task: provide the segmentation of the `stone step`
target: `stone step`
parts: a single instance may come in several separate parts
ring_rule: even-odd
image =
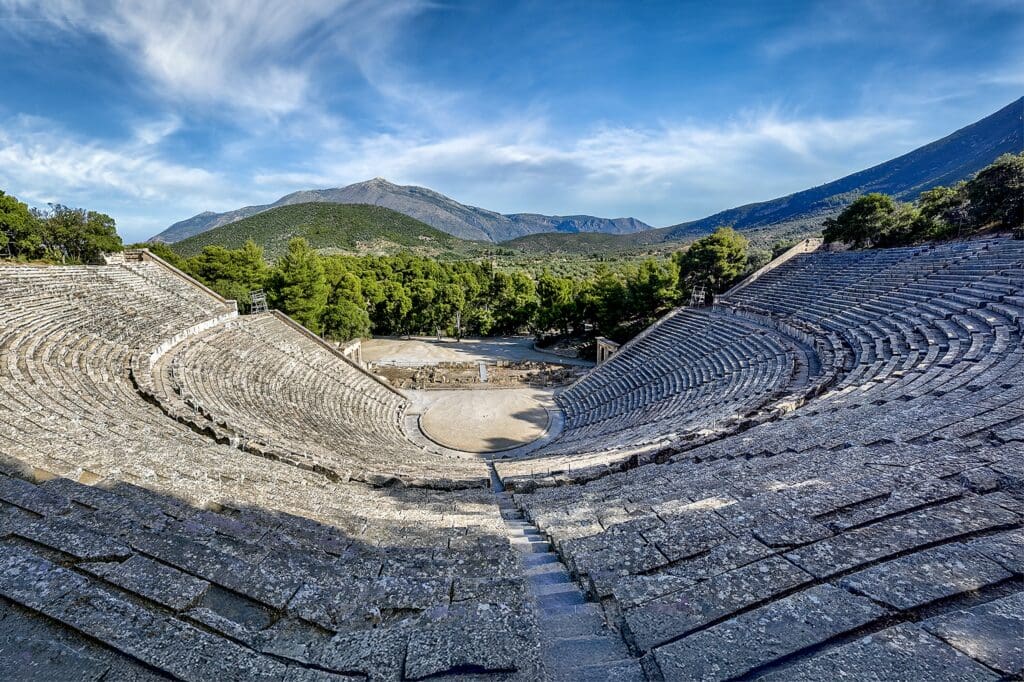
[[[541,554],[530,554],[521,558],[524,564],[528,569],[551,564],[559,564],[558,556],[552,552]]]
[[[578,590],[572,590],[570,591],[560,592],[537,596],[537,601],[543,611],[550,613],[559,613],[572,612],[572,607],[578,606],[586,603],[582,593]]]
[[[545,553],[551,550],[550,546],[548,542],[538,537],[533,537],[521,535],[508,537],[512,546],[525,551],[541,553]]]
[[[560,669],[553,671],[553,677],[560,682],[646,682],[647,679],[639,662],[633,659],[624,659],[618,661],[589,665],[566,669]]]
[[[539,617],[540,626],[544,631],[557,633],[566,637],[589,636],[604,636],[610,632],[599,606],[593,603],[586,603],[573,607],[569,607],[557,612],[540,612]]]
[[[535,595],[540,596],[552,595],[580,591],[577,585],[572,582],[553,582],[545,584],[538,584],[531,581],[531,590]]]
[[[542,564],[527,568],[525,572],[527,578],[543,575],[549,573],[567,572],[565,568],[560,562],[556,561]]]
[[[525,537],[540,540],[542,539],[540,532],[534,528],[525,527],[523,528],[508,529],[508,533],[510,537]]]
[[[551,571],[526,576],[529,584],[536,587],[558,584],[574,584],[568,572],[563,570]],[[548,564],[552,566],[560,567],[562,564]]]
[[[553,640],[549,644],[545,657],[551,666],[557,669],[568,669],[582,665],[590,666],[629,658],[629,653],[623,641],[617,637],[609,636],[580,636],[582,637],[561,638]]]

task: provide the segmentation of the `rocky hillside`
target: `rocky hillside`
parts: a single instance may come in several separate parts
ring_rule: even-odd
[[[476,255],[490,245],[462,240],[400,213],[383,207],[360,204],[342,204],[318,202],[309,202],[276,207],[173,243],[172,248],[185,258],[198,254],[205,246],[216,245],[228,248],[239,248],[249,239],[263,247],[268,258],[275,259],[284,253],[291,237],[303,237],[315,248],[325,253],[343,253],[384,255],[404,251],[433,256]]]
[[[886,193],[905,201],[914,200],[923,191],[938,185],[951,185],[969,177],[1004,153],[1018,153],[1024,150],[1024,96],[1000,110],[943,138],[889,161],[820,186],[768,201],[746,205],[720,212],[702,219],[669,227],[644,237],[660,236],[662,240],[672,240],[708,233],[718,226],[731,225],[740,230],[802,220],[820,224],[821,219],[840,210],[857,196],[872,192]]]
[[[649,229],[649,225],[632,218],[607,219],[590,216],[549,216],[533,214],[518,214],[506,215],[460,203],[444,195],[424,187],[395,185],[382,178],[375,179],[340,188],[300,191],[284,196],[271,204],[246,207],[224,213],[205,212],[175,224],[154,237],[150,241],[175,242],[217,227],[228,224],[279,206],[313,202],[376,205],[394,210],[462,239],[499,242],[526,235],[548,232],[626,234]]]

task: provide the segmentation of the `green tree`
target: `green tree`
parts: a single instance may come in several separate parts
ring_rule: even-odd
[[[863,248],[867,246],[892,245],[907,243],[913,238],[916,213],[908,207],[895,201],[892,197],[879,193],[870,193],[857,198],[836,217],[825,219],[823,235],[825,242],[844,242],[855,248]]]
[[[627,304],[628,300],[627,288],[619,275],[608,270],[600,271],[590,291],[593,323],[598,333],[612,336],[622,320],[628,316]]]
[[[267,288],[269,302],[317,334],[321,331],[321,318],[327,303],[329,292],[323,265],[319,256],[303,238],[293,238],[289,243],[287,252],[279,261],[270,276]]]
[[[966,183],[966,190],[971,218],[977,230],[995,224],[1007,229],[1024,229],[1024,152],[1017,154],[1004,154]]]
[[[748,240],[730,227],[719,227],[711,234],[697,240],[684,251],[676,254],[676,262],[679,268],[679,283],[684,295],[692,288],[702,285],[717,293],[723,291],[746,271]]]
[[[19,201],[13,196],[0,191],[0,254],[7,254],[11,256],[25,258],[36,258],[42,256],[42,236],[41,229],[38,219],[30,210],[27,205]]]
[[[447,330],[451,333],[456,332],[456,318],[464,312],[466,305],[466,298],[463,288],[457,284],[445,284],[440,289],[436,298],[437,322],[441,328]]]
[[[348,298],[342,298],[332,302],[328,303],[322,317],[323,328],[325,336],[339,340],[348,340],[360,337],[366,337],[370,336],[371,321],[367,310]]]
[[[658,312],[675,303],[679,270],[670,263],[647,258],[635,271],[628,274],[626,279],[628,309],[623,311],[623,317],[633,317],[643,320],[652,319]]]
[[[380,301],[375,307],[375,312],[373,319],[375,331],[385,334],[398,334],[407,332],[409,328],[408,316],[413,307],[413,303],[404,286],[399,281],[387,280],[382,283]]]
[[[937,186],[920,194],[917,203],[918,212],[913,228],[914,235],[919,239],[943,239],[957,236],[970,228],[970,217],[968,213],[968,200],[965,189],[966,183],[962,182],[953,187]]]
[[[567,333],[573,317],[573,283],[571,279],[556,277],[546,270],[538,277],[537,284],[538,305],[536,319],[536,327],[540,333],[555,328],[563,333]]]
[[[253,290],[263,288],[271,272],[264,259],[263,249],[249,239],[241,248],[232,250],[219,246],[207,246],[196,256],[188,260],[186,267],[188,272],[202,281],[223,296],[237,300],[245,310],[250,304],[250,294]]]
[[[41,230],[43,246],[52,258],[58,258],[63,262],[71,261],[81,263],[97,262],[101,260],[103,252],[119,252],[124,248],[120,238],[117,234],[115,222],[109,215],[78,208],[72,208],[58,204],[51,204],[50,211],[36,215],[43,221]]]
[[[491,309],[494,319],[495,330],[500,334],[515,334],[530,323],[536,310],[537,303],[536,286],[532,279],[524,272],[519,271],[508,273],[495,272],[491,288],[490,297],[492,302]]]

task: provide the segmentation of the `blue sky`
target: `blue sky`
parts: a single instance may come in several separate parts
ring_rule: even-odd
[[[36,206],[53,201],[110,212],[127,240],[143,239],[194,213],[268,202],[297,189],[340,186],[378,176],[403,184],[423,184],[461,201],[498,211],[633,216],[659,227],[816,185],[896,156],[985,116],[1024,94],[1024,3],[1017,0],[794,2],[457,2],[406,0],[227,0],[211,3],[171,0],[104,2],[0,0],[0,188]]]

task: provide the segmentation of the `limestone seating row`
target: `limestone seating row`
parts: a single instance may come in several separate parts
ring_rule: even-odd
[[[38,485],[0,474],[0,608],[12,603],[20,636],[28,638],[54,620],[77,646],[64,651],[48,633],[34,641],[55,678],[77,678],[79,658],[87,671],[101,658],[116,676],[150,668],[181,679],[323,679],[326,670],[347,679],[417,679],[469,667],[502,673],[529,663],[522,651],[531,645],[530,616],[524,609],[520,571],[505,539],[493,534],[500,519],[483,527],[459,526],[460,507],[473,507],[472,520],[490,502],[479,495],[444,505],[453,523],[438,526],[426,512],[434,501],[411,498],[405,503],[425,510],[404,523],[396,515],[380,533],[352,534],[304,519],[250,508],[202,510],[140,488],[105,480],[91,487],[59,477]],[[478,630],[475,639],[460,636],[467,624]],[[440,536],[452,550],[436,552]],[[20,657],[3,658],[5,670]]]
[[[813,350],[791,328],[780,324],[765,325],[765,319],[754,315],[741,316],[722,311],[682,309],[673,314],[560,396],[559,402],[567,416],[567,428],[558,439],[533,454],[533,459],[495,462],[496,470],[509,490],[557,484],[567,477],[579,481],[649,459],[656,450],[675,440],[702,437],[728,430],[753,416],[789,391],[812,394],[834,379],[835,371],[824,372]],[[759,416],[769,419],[770,411]]]
[[[963,671],[985,672],[969,656],[1005,675],[1020,674],[1022,661],[1013,662],[1014,640],[1022,625],[1019,611],[1013,621],[972,622],[971,613],[985,613],[1008,598],[1020,604],[1024,507],[1020,493],[1024,483],[1023,446],[980,449],[952,439],[938,444],[857,446],[838,451],[784,452],[769,458],[704,460],[641,467],[580,486],[566,486],[515,497],[554,543],[575,575],[616,614],[636,653],[652,655],[666,679],[722,679],[771,672],[785,680],[792,653],[802,662],[836,656],[828,640],[843,633],[846,641],[868,647],[878,632],[897,623],[920,623],[939,640],[915,633],[942,651],[953,671],[921,659],[919,676],[929,669],[935,679],[953,679]],[[949,640],[926,625],[934,619],[955,620],[969,628]],[[786,620],[787,614],[802,626],[794,632],[748,628]],[[727,656],[730,641],[739,634],[745,643],[743,655]],[[835,629],[853,607],[869,609],[867,614]],[[853,661],[846,674],[855,677],[866,661]],[[983,633],[985,648],[970,647]]]
[[[554,544],[571,570],[619,621],[637,655],[644,654],[666,679],[820,679],[824,678],[993,679],[1023,674],[1019,648],[1024,510],[1024,351],[1018,318],[988,304],[1014,300],[1024,289],[1024,249],[1022,243],[996,239],[935,247],[876,252],[799,256],[736,293],[741,302],[725,297],[721,305],[808,331],[828,330],[831,339],[814,345],[850,349],[848,371],[825,394],[784,416],[708,442],[674,443],[679,452],[665,461],[514,497]],[[838,285],[808,286],[816,276]]]
[[[188,339],[165,355],[154,369],[156,386],[162,403],[177,400],[179,411],[190,413],[225,429],[247,449],[259,449],[276,457],[338,477],[376,483],[394,481],[429,487],[485,487],[488,475],[483,464],[474,460],[441,458],[417,448],[405,438],[398,421],[405,403],[399,396],[310,341],[270,314],[249,318],[241,318]]]
[[[662,400],[671,399],[688,390],[729,390],[753,393],[765,390],[765,384],[777,379],[776,374],[792,367],[793,358],[782,345],[770,336],[742,324],[725,327],[718,325],[717,315],[698,311],[682,311],[633,347],[629,354],[616,357],[560,396],[560,402],[567,417],[567,426],[570,430],[616,416],[628,414]]]
[[[521,579],[500,518],[486,490],[444,493],[337,483],[309,471],[252,456],[193,432],[141,399],[128,377],[129,366],[164,339],[228,311],[221,305],[198,311],[192,301],[151,291],[158,285],[115,268],[31,268],[0,268],[0,282],[7,304],[0,311],[0,457],[4,470],[44,484],[0,476],[0,632],[17,634],[0,645],[4,669],[24,658],[6,646],[10,641],[38,652],[58,668],[51,678],[74,678],[78,662],[106,680],[131,675],[143,680],[152,670],[186,679],[246,678],[266,673],[272,679],[331,679],[328,670],[375,679],[411,679],[471,669],[506,673],[529,665]],[[482,633],[475,638],[460,634],[466,627]],[[167,602],[191,594],[187,603]]]

